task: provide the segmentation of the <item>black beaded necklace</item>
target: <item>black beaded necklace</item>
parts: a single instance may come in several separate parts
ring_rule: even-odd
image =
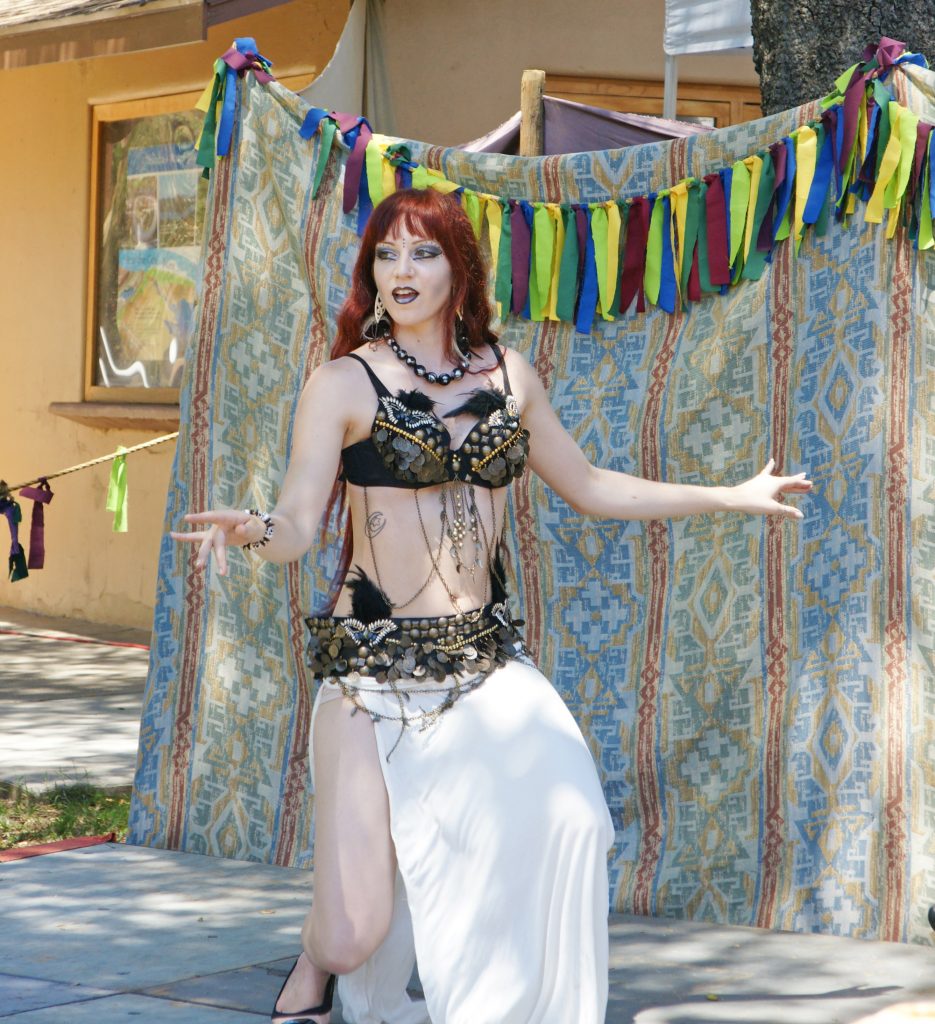
[[[461,379],[469,365],[468,357],[463,356],[458,366],[449,373],[437,373],[430,371],[399,345],[397,341],[391,336],[387,336],[386,340],[390,348],[394,351],[398,358],[413,370],[417,377],[423,378],[429,383],[444,386]]]

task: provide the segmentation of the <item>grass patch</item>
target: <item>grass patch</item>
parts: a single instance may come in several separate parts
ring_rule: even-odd
[[[58,785],[42,793],[34,794],[20,788],[0,794],[0,850],[46,843],[68,838],[104,834],[114,831],[121,842],[126,838],[130,799],[129,794],[107,790],[83,783]]]

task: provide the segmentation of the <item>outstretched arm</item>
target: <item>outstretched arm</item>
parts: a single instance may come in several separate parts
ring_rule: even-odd
[[[272,512],[273,536],[255,552],[268,561],[286,563],[302,557],[312,544],[336,477],[348,419],[348,410],[354,385],[353,369],[339,363],[325,363],[309,377],[298,403],[289,462],[277,503]],[[224,576],[227,571],[227,545],[241,546],[262,539],[266,528],[262,521],[241,511],[224,509],[189,513],[183,518],[197,528],[191,533],[172,532],[173,539],[198,545],[196,567],[204,568],[212,554],[217,558],[218,571]]]
[[[803,473],[792,476],[773,475],[773,459],[757,475],[735,486],[706,486],[652,481],[624,473],[594,467],[559,421],[534,370],[527,361],[511,352],[510,374],[521,386],[524,400],[523,423],[530,432],[530,467],[577,512],[598,517],[643,520],[677,518],[693,514],[720,511],[740,511],[752,514],[776,514],[795,519],[803,519],[801,511],[778,500],[782,494],[807,493],[812,486]]]

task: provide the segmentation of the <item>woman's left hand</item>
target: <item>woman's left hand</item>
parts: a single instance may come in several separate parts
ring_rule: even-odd
[[[813,485],[803,472],[792,476],[773,475],[772,471],[776,462],[771,458],[762,471],[752,478],[729,489],[731,502],[731,506],[737,510],[752,514],[779,515],[798,520],[804,519],[804,515],[798,508],[783,503],[778,498],[783,494],[801,494],[808,493]]]

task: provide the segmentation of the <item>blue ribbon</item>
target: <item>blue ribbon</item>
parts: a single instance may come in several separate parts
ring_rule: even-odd
[[[728,250],[727,254],[728,260],[730,256],[731,234],[731,196],[733,171],[731,166],[719,170],[718,174],[721,180],[724,196],[726,231],[726,237]],[[720,295],[726,295],[728,291],[728,285],[720,285]],[[732,282],[734,280],[735,268],[728,267]]]
[[[677,292],[673,251],[671,241],[671,206],[669,196],[664,196],[663,201],[663,241],[659,298],[657,305],[669,313],[674,313],[676,304]]]
[[[530,246],[530,258],[529,275],[533,274],[534,260],[533,229],[534,217],[534,209],[531,203],[525,200],[520,200],[519,204],[529,232]],[[521,315],[526,319],[531,319],[530,304],[530,290],[527,289],[526,299]]]
[[[229,154],[232,138],[237,99],[237,72],[228,66],[225,70],[223,101],[217,139],[217,154],[222,157]]]
[[[929,140],[929,147],[928,160],[930,181],[929,184],[929,194],[928,199],[932,216],[935,218],[935,129],[930,133]]]
[[[821,147],[813,179],[803,214],[803,222],[807,224],[814,224],[818,219],[827,197],[834,162],[832,151],[832,141],[831,136],[822,126],[818,129],[822,136]]]
[[[591,212],[589,208],[583,211],[587,219],[586,246],[584,257],[584,270],[576,322],[576,332],[586,334],[590,333],[594,318],[598,296],[598,272],[595,259],[595,251],[591,227]]]
[[[329,112],[323,109],[313,107],[307,113],[300,128],[299,133],[301,137],[307,140],[312,138],[318,130],[320,124],[322,120],[329,116]]]
[[[358,236],[362,236],[373,209],[372,202],[369,190],[367,166],[365,159],[362,165],[358,194],[357,227],[357,232]]]

